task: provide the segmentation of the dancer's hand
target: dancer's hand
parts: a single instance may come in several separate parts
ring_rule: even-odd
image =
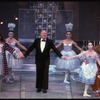
[[[71,58],[65,56],[66,57],[63,59],[67,60]]]
[[[65,59],[65,56],[60,57],[63,59]]]
[[[84,59],[85,64],[88,64],[89,63],[87,59]]]
[[[60,57],[65,60],[68,58],[65,56]]]
[[[25,58],[24,57],[24,56],[22,52],[20,50],[19,55],[19,59]]]
[[[50,49],[50,52],[53,52],[53,49]]]
[[[21,55],[20,58],[21,59],[25,58],[25,56],[23,55]]]
[[[31,51],[29,55],[32,55],[34,53],[32,52]]]
[[[98,75],[99,80],[100,79],[100,75]]]

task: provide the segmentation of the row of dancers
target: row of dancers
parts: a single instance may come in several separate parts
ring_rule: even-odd
[[[85,51],[78,46],[71,38],[72,35],[71,32],[67,32],[66,35],[67,39],[63,40],[56,46],[57,48],[62,45],[63,45],[63,50],[61,51],[62,55],[67,56],[66,60],[60,59],[58,56],[55,63],[56,64],[56,68],[57,70],[61,70],[65,71],[65,76],[64,83],[65,83],[69,84],[70,82],[66,79],[68,79],[68,75],[70,74],[69,71],[74,71],[78,69],[78,81],[86,84],[85,85],[83,96],[90,96],[88,97],[92,96],[88,94],[87,91],[89,87],[90,84],[93,90],[96,90],[96,95],[94,96],[99,96],[100,82],[100,78],[99,80],[100,74],[99,72],[98,74],[98,70],[97,63],[100,68],[100,64],[99,57],[100,52],[98,49],[99,53],[94,52],[98,50],[96,50],[94,51],[92,42],[89,42],[88,45],[88,50]],[[81,53],[77,55],[75,51],[73,50],[72,49],[72,45],[73,45],[78,49],[82,52]],[[72,79],[75,80],[74,76],[72,75],[70,75]],[[96,76],[98,82],[95,82]],[[95,89],[94,85],[97,84]],[[88,65],[87,62],[85,60],[89,61],[88,62]],[[99,47],[100,49],[100,44]]]
[[[93,85],[95,85],[96,78],[96,76],[99,81],[100,79],[99,80],[100,75],[98,73],[98,69],[97,64],[98,62],[98,66],[100,66],[99,55],[100,53],[95,52],[93,48],[93,45],[90,41],[88,44],[88,49],[89,50],[85,51],[81,48],[71,39],[72,35],[70,31],[66,32],[66,39],[62,40],[57,46],[56,44],[56,48],[59,48],[62,44],[63,46],[63,50],[61,52],[62,55],[65,56],[66,56],[66,60],[62,59],[58,57],[57,57],[55,61],[56,67],[55,69],[57,70],[61,70],[65,72],[65,74],[64,83],[69,84],[71,83],[68,81],[69,71],[73,71],[79,69],[78,77],[78,81],[85,83],[85,87],[84,91],[83,96],[90,96],[88,97],[92,96],[87,93],[90,84],[93,90],[96,90],[96,96],[99,96],[99,87],[95,89],[94,87],[93,89]],[[8,35],[9,36],[8,38],[4,40],[1,34],[0,37],[0,54],[2,55],[1,58],[0,59],[1,66],[0,67],[0,91],[3,91],[2,86],[2,80],[6,78],[6,82],[8,82],[13,83],[14,79],[15,79],[14,73],[12,73],[12,68],[20,68],[22,65],[23,61],[24,60],[19,58],[23,57],[23,53],[16,47],[16,45],[20,46],[23,50],[27,51],[27,49],[14,38],[14,34],[13,32],[9,32]],[[82,52],[81,53],[77,55],[76,53],[72,48],[73,45],[78,49]],[[5,73],[3,73],[3,69],[2,64],[3,64],[6,63],[5,68]],[[75,79],[73,75],[72,74],[71,77],[74,81]],[[9,72],[7,72],[6,67],[10,68],[9,69]],[[18,53],[19,57],[15,57]],[[3,56],[7,58],[3,59],[2,58],[2,57]],[[88,64],[86,64],[86,61],[88,61]],[[3,55],[2,54],[2,52],[5,54]],[[1,61],[3,60],[5,61]],[[11,80],[12,78],[13,80]],[[3,48],[5,49],[2,49]],[[6,60],[7,59],[7,62]]]

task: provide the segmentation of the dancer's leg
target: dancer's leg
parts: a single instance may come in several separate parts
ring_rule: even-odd
[[[12,68],[9,68],[9,76],[8,74],[9,79],[11,79],[15,80],[15,76],[13,72],[12,74]]]
[[[85,87],[83,96],[87,96],[90,97],[92,95],[87,94],[87,91],[89,87],[89,84],[85,84]]]
[[[70,76],[72,80],[75,80],[75,78],[74,74],[71,74]]]
[[[67,81],[69,73],[67,72],[65,72],[65,74],[64,83],[68,83],[69,85],[70,81],[69,83],[68,80]]]
[[[99,95],[99,90],[96,90],[96,92],[95,96],[98,97]]]
[[[76,80],[75,77],[75,73],[78,74],[79,74],[79,68],[76,69],[70,72],[72,73],[70,76],[72,80]]]
[[[8,83],[12,83],[14,82],[10,80],[11,75],[7,75],[6,78],[6,82]]]

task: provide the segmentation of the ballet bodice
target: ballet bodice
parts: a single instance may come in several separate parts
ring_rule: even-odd
[[[96,63],[96,57],[95,56],[91,56],[85,55],[85,57],[88,61],[90,63]]]
[[[12,48],[15,48],[16,42],[9,43],[7,42]]]
[[[64,41],[63,43],[64,51],[71,51],[72,49],[72,43],[68,44],[67,45]]]

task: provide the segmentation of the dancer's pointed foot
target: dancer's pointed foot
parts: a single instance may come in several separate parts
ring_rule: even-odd
[[[84,93],[83,96],[86,97],[90,97],[92,96],[86,93]]]
[[[70,82],[65,80],[64,79],[64,83],[70,84]]]
[[[98,91],[95,95],[97,98],[99,95]]]
[[[13,81],[11,81],[8,77],[6,81],[8,83],[13,83]]]
[[[15,74],[13,72],[11,75],[13,80],[15,80]]]
[[[7,83],[12,83],[14,82],[10,80],[6,80]]]

